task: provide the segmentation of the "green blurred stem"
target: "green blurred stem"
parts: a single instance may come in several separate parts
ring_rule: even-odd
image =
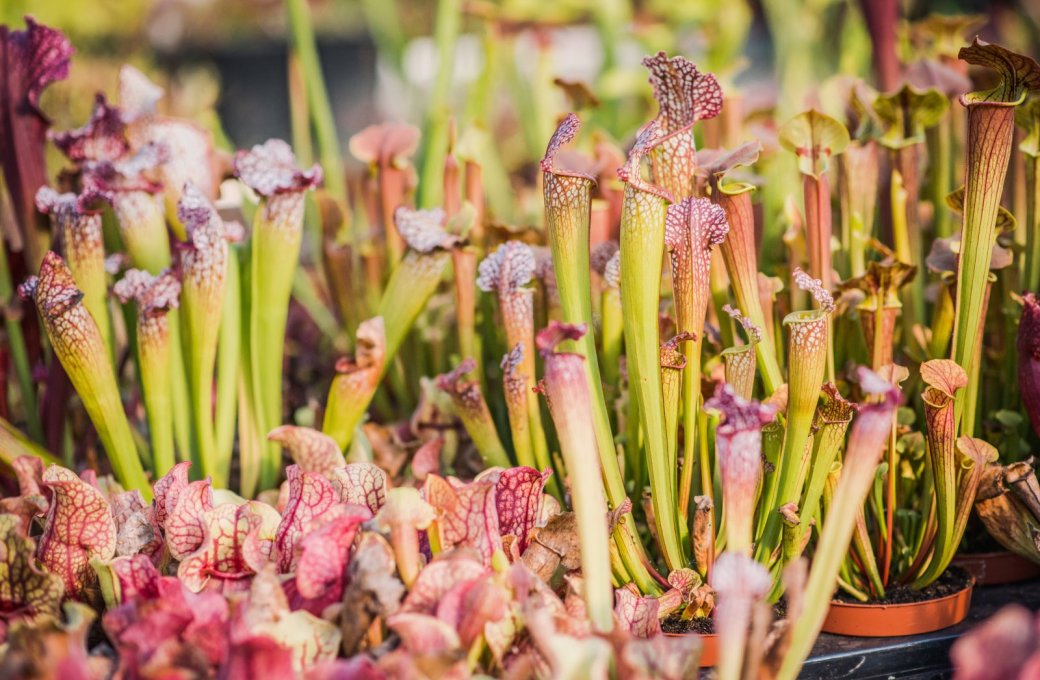
[[[677,523],[676,500],[672,493],[675,471],[669,468],[659,367],[659,352],[658,313],[660,296],[661,266],[664,250],[666,202],[663,198],[637,189],[630,184],[626,186],[621,221],[621,291],[623,303],[625,344],[627,351],[630,388],[638,392],[640,418],[644,432],[655,524],[665,561],[671,571],[688,565],[683,553]]]
[[[462,13],[462,0],[439,0],[436,7],[434,37],[437,50],[437,71],[433,89],[429,96],[428,115],[424,137],[425,143],[423,153],[422,181],[420,189],[420,208],[432,208],[443,203],[443,178],[444,160],[448,150],[448,141],[451,111],[450,100],[454,71],[455,49],[461,27]]]
[[[616,288],[606,287],[601,294],[600,314],[601,324],[601,336],[600,341],[603,360],[602,373],[602,382],[616,390],[620,384],[619,363],[623,341],[623,318],[620,291]]]
[[[34,456],[44,461],[45,465],[52,465],[60,462],[40,446],[26,438],[22,431],[4,419],[0,417],[0,463],[10,467],[14,460],[21,456]]]
[[[406,45],[406,38],[403,31],[396,0],[362,0],[361,5],[365,20],[365,24],[377,46],[377,52],[380,57],[388,58],[390,62],[398,73],[402,74],[402,60],[404,49]]]
[[[137,342],[138,363],[149,428],[154,479],[158,479],[175,465],[172,411],[171,384],[173,366],[170,360],[172,342],[179,339],[170,335],[167,318],[144,318],[138,317]]]
[[[1040,156],[1028,156],[1025,161],[1026,171],[1026,223],[1019,227],[1026,230],[1025,274],[1023,283],[1026,290],[1031,291],[1040,290]]]
[[[785,317],[784,324],[789,327],[790,343],[789,393],[784,443],[773,479],[773,487],[767,495],[773,502],[764,509],[766,521],[763,537],[756,547],[756,560],[766,562],[781,539],[781,516],[775,509],[788,502],[799,503],[802,491],[799,481],[802,464],[825,374],[827,357],[827,328],[830,324],[828,312],[819,310],[794,312]]]
[[[29,435],[34,442],[41,443],[45,441],[37,404],[36,392],[24,337],[19,319],[14,315],[4,313],[4,323],[8,345],[18,381],[20,394]],[[0,243],[0,303],[4,304],[14,296],[10,270],[8,265],[6,248]]]
[[[588,329],[593,328],[592,301],[589,253],[591,209],[591,182],[584,178],[547,173],[543,174],[546,222],[561,308],[561,321],[574,324],[585,324]],[[620,506],[627,498],[622,474],[617,461],[617,454],[604,393],[594,333],[587,331],[580,340],[564,344],[584,358],[584,369],[592,404],[593,425],[607,500],[612,509]],[[617,363],[623,331],[619,290],[607,287],[601,299],[603,309],[604,375],[609,371],[608,384],[617,385]],[[643,550],[634,535],[634,520],[629,512],[619,523],[615,534],[624,568],[643,593],[653,593],[659,590],[642,562]]]
[[[215,450],[219,460],[215,468],[222,474],[223,484],[213,483],[220,487],[225,486],[229,475],[234,439],[237,410],[237,400],[240,378],[240,361],[242,322],[240,256],[241,247],[233,244],[229,249],[227,264],[223,305],[218,339],[215,417]]]
[[[981,340],[989,271],[998,211],[1012,146],[1014,127],[1013,115],[1016,102],[975,101],[968,104],[968,141],[961,249],[958,266],[953,352],[953,359],[971,375],[972,364]],[[969,421],[961,400],[957,401],[957,412],[962,434],[971,435],[974,430],[974,412]],[[969,385],[963,404],[971,403],[976,396],[971,392],[978,387]]]
[[[181,322],[182,316],[180,310],[168,311],[167,318],[172,340],[171,345],[171,397],[174,404],[172,416],[175,447],[181,461],[191,460],[191,454],[193,447],[192,412],[188,375],[188,369],[184,350],[185,342]]]
[[[332,108],[321,67],[312,20],[306,0],[285,0],[293,45],[302,68],[308,105],[317,142],[319,160],[324,173],[324,185],[327,192],[338,204],[344,217],[343,230],[350,235],[349,209],[342,157]]]
[[[946,196],[950,193],[951,177],[951,151],[952,143],[951,116],[948,114],[943,116],[936,126],[926,130],[929,165],[931,172],[930,185],[933,208],[933,227],[935,238],[945,238],[952,234],[952,223],[951,214],[946,203]]]
[[[275,209],[274,201],[303,200],[303,196],[286,195],[265,198],[254,216],[251,249],[251,269],[250,345],[259,440],[266,441],[266,434],[281,424],[284,345],[288,308],[302,240],[302,225],[287,224],[276,214],[284,211]],[[269,441],[265,446],[260,471],[260,489],[273,488],[281,472],[281,446]]]

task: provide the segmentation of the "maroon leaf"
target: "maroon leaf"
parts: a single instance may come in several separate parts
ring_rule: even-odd
[[[322,517],[322,522],[306,533],[299,543],[299,552],[296,566],[295,583],[296,589],[303,598],[315,599],[327,594],[332,601],[340,601],[342,593],[344,575],[349,559],[350,551],[362,523],[371,519],[371,514],[361,506],[340,505]]]
[[[474,548],[480,555],[488,565],[494,552],[502,547],[496,503],[495,485],[490,482],[474,482],[454,487],[445,479],[436,475],[428,475],[424,488],[427,502],[439,511],[437,524],[443,549],[458,546]]]
[[[208,588],[229,592],[247,590],[253,576],[270,554],[280,519],[275,509],[260,502],[251,501],[237,506],[229,503],[221,505],[205,513],[203,520],[205,529],[204,538],[199,548],[180,563],[177,574],[186,587],[195,592]]]
[[[269,637],[261,635],[256,635],[237,640],[230,648],[230,655],[221,677],[227,680],[249,680],[262,677],[279,678],[290,678],[299,675],[294,669],[292,652]]]
[[[139,597],[151,599],[159,597],[159,586],[160,574],[148,556],[141,554],[128,557],[119,557],[112,561],[109,566],[116,580],[119,591],[119,598],[121,602],[127,602]]]
[[[636,637],[643,638],[653,637],[661,632],[660,622],[658,616],[659,601],[655,597],[642,597],[636,592],[628,588],[620,588],[615,591],[615,616],[621,628],[628,631]]]
[[[162,577],[157,580],[155,589],[141,591],[137,597],[126,599],[122,605],[108,611],[102,619],[103,628],[119,654],[121,675],[128,678],[148,677],[212,677],[219,666],[226,662],[229,652],[228,627],[229,612],[227,600],[218,593],[192,593],[176,577]]]
[[[165,528],[168,514],[176,507],[177,500],[180,494],[189,485],[188,471],[191,464],[187,462],[180,462],[175,465],[153,485],[153,507],[155,520],[161,527]]]
[[[481,578],[459,583],[442,597],[437,607],[437,618],[453,626],[458,634],[462,645],[468,648],[489,627],[493,628],[504,621],[509,614],[509,606],[512,598],[508,590],[502,585],[490,579]]]
[[[214,506],[211,479],[206,479],[188,483],[180,492],[166,497],[167,515],[164,526],[166,543],[170,553],[176,560],[182,560],[197,550],[205,538],[206,515]]]
[[[493,470],[478,477],[479,481],[495,482],[496,509],[501,536],[514,535],[518,541],[518,548],[521,553],[525,550],[529,542],[529,535],[539,518],[544,487],[552,473],[551,469],[541,472],[533,468],[521,466],[502,470]]]
[[[52,141],[69,159],[76,162],[91,161],[113,161],[125,155],[129,150],[129,144],[125,135],[125,125],[118,109],[108,104],[102,93],[96,95],[95,104],[88,122],[80,128],[52,135]]]
[[[117,531],[108,502],[102,493],[65,468],[53,466],[44,472],[43,481],[53,494],[44,529],[37,546],[37,555],[43,565],[50,571],[61,576],[67,597],[79,598],[85,588],[95,580],[95,575],[90,566],[90,559],[110,560],[115,554]]]
[[[34,456],[23,455],[15,458],[11,465],[15,473],[19,488],[19,495],[0,499],[0,513],[14,515],[19,518],[22,531],[29,535],[34,518],[46,514],[48,507],[48,500],[42,488],[42,476],[44,469],[44,464],[42,460]]]
[[[282,573],[290,573],[295,567],[297,558],[296,548],[308,524],[330,510],[337,502],[336,493],[331,483],[321,474],[314,472],[303,472],[298,465],[292,465],[287,468],[287,475],[289,487],[289,498],[276,533],[275,544],[278,554],[278,565]]]
[[[1023,308],[1017,338],[1017,349],[1019,357],[1018,372],[1019,387],[1022,395],[1022,401],[1031,423],[1034,432],[1040,434],[1040,302],[1034,293],[1028,292],[1023,295]]]
[[[18,221],[26,228],[35,223],[33,200],[37,189],[47,183],[45,156],[45,136],[49,121],[38,106],[41,93],[50,83],[67,78],[73,47],[61,32],[38,23],[31,17],[26,17],[26,30],[13,32],[6,26],[0,26],[0,150],[0,164]]]

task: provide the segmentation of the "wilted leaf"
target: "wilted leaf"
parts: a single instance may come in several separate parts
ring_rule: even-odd
[[[147,505],[138,490],[116,494],[111,501],[111,510],[117,529],[116,556],[130,556],[143,553],[157,563],[162,558],[163,541],[159,527],[154,521],[152,508]]]
[[[396,564],[393,551],[385,539],[375,533],[364,533],[349,568],[350,582],[344,594],[340,620],[343,642],[343,651],[349,655],[356,651],[373,620],[384,619],[398,611],[405,587],[396,576]]]
[[[112,660],[102,656],[90,657],[87,648],[87,636],[97,615],[89,606],[69,601],[64,608],[66,622],[54,618],[33,626],[22,623],[17,624],[11,629],[4,654],[0,658],[0,677],[27,680],[48,680],[52,678],[75,680],[102,680],[109,677],[112,671]]]

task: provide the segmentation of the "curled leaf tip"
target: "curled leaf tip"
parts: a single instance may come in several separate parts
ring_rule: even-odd
[[[957,450],[976,464],[981,467],[997,461],[998,456],[998,450],[993,446],[984,440],[966,435],[963,435],[957,438],[956,443]]]
[[[833,296],[823,285],[822,281],[814,278],[799,268],[796,268],[792,274],[792,277],[798,287],[810,294],[816,302],[825,312],[830,313],[834,311],[836,307]]]
[[[132,300],[138,302],[140,314],[147,315],[178,308],[181,285],[176,276],[169,270],[165,270],[154,276],[146,271],[130,268],[111,290],[123,304]]]
[[[500,368],[502,369],[505,376],[513,375],[522,363],[524,354],[524,348],[523,343],[517,343],[509,352],[504,355],[500,363]]]
[[[519,241],[507,241],[482,261],[478,268],[477,286],[485,292],[499,291],[504,292],[513,291],[529,283],[535,272],[537,263],[534,251],[530,246]]]
[[[289,144],[279,139],[270,139],[263,144],[253,146],[249,151],[241,150],[236,153],[233,164],[233,170],[237,177],[260,195],[268,197],[283,193],[301,192],[319,185],[323,178],[321,166],[315,165],[306,170],[301,170],[297,165],[296,158]]]
[[[32,16],[25,16],[26,30],[6,32],[0,36],[13,57],[12,61],[7,63],[7,68],[24,71],[24,95],[28,104],[37,114],[42,115],[39,109],[39,99],[43,91],[49,84],[67,78],[70,66],[70,60],[74,50],[71,43],[61,31],[39,23]]]
[[[414,210],[405,206],[399,206],[394,214],[394,220],[398,232],[412,250],[421,253],[429,253],[436,249],[449,249],[462,242],[459,237],[445,230],[446,215],[442,208]]]
[[[626,163],[617,170],[618,178],[638,190],[652,194],[670,202],[674,200],[672,194],[664,188],[642,178],[642,159],[652,148],[661,143],[665,136],[659,121],[655,119],[643,126],[637,135],[635,142],[629,153]]]
[[[723,101],[723,92],[714,74],[700,72],[694,63],[682,56],[669,57],[662,51],[655,55],[645,57],[642,62],[649,72],[649,80],[660,109],[659,115],[668,134],[687,128],[699,120],[713,118],[721,112]]]
[[[662,344],[662,349],[673,350],[677,350],[680,344],[691,341],[696,340],[696,334],[691,332],[682,332],[677,334]]]
[[[714,395],[704,403],[704,408],[720,412],[723,416],[723,421],[718,427],[726,432],[750,429],[759,429],[764,425],[773,421],[777,410],[775,405],[742,398],[729,384],[721,383],[716,386]]]
[[[128,152],[130,147],[124,132],[125,126],[119,109],[110,105],[103,94],[99,93],[96,97],[94,106],[89,119],[85,125],[79,128],[51,135],[52,142],[71,160],[77,162],[107,160],[115,160]]]
[[[49,251],[45,254],[38,276],[28,278],[19,288],[20,295],[27,299],[34,299],[42,315],[46,318],[53,318],[59,316],[81,302],[84,296],[83,292],[77,287],[71,271],[63,259],[53,251]]]
[[[466,358],[453,370],[437,377],[436,382],[437,387],[443,391],[450,393],[462,393],[472,382],[464,380],[464,376],[472,372],[476,367],[476,361],[472,358]]]
[[[920,367],[921,378],[928,386],[939,390],[951,398],[955,397],[956,391],[968,385],[968,376],[964,369],[953,360],[945,359],[934,359],[923,363]]]
[[[744,315],[737,309],[726,303],[722,308],[730,317],[739,323],[747,335],[751,343],[756,343],[761,342],[762,336],[762,330],[753,322],[751,318]]]
[[[723,176],[735,168],[754,164],[758,159],[762,150],[762,143],[757,140],[752,140],[732,149],[705,149],[698,151],[696,156],[698,171],[709,178]]]
[[[957,57],[970,64],[990,68],[1000,73],[1000,82],[992,90],[970,93],[962,98],[966,103],[989,102],[1019,103],[1027,91],[1040,89],[1040,65],[1031,57],[1014,52],[1000,45],[986,42],[976,36],[971,45],[960,49]]]
[[[594,179],[592,175],[577,168],[563,167],[559,162],[558,154],[562,147],[574,139],[581,124],[580,120],[576,114],[570,112],[560,123],[550,139],[544,156],[540,162],[540,167],[544,172],[559,175],[578,177],[592,181]]]
[[[267,439],[280,444],[287,448],[293,460],[302,471],[331,475],[333,471],[347,464],[338,444],[332,437],[314,429],[290,425],[282,425],[268,433]]]
[[[552,354],[559,343],[569,340],[577,340],[584,336],[587,331],[587,325],[583,323],[579,324],[570,324],[553,320],[547,327],[539,331],[536,338],[536,345],[542,356]]]
[[[215,229],[222,233],[222,221],[214,206],[194,182],[188,181],[184,185],[182,194],[177,207],[178,218],[185,226],[193,241],[195,240],[194,233],[208,234]]]

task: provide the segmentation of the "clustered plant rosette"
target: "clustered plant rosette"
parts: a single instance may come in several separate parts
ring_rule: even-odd
[[[117,670],[128,678],[192,672],[240,678],[277,672],[286,677],[324,677],[328,674],[361,672],[375,678],[466,677],[482,668],[505,670],[536,662],[559,672],[570,661],[560,656],[559,636],[595,650],[602,663],[614,657],[637,678],[682,678],[696,666],[696,640],[652,637],[659,629],[656,600],[621,590],[615,603],[607,580],[606,629],[586,615],[581,593],[588,599],[588,575],[577,567],[576,526],[543,489],[549,475],[529,468],[490,468],[471,482],[430,474],[420,486],[391,486],[386,474],[370,464],[337,461],[321,432],[293,427],[271,435],[291,448],[295,460],[277,507],[214,488],[209,479],[189,481],[189,462],[179,463],[154,484],[154,501],[146,504],[137,491],[125,492],[114,481],[19,457],[20,495],[6,500],[0,523],[5,571],[3,637],[14,649],[23,650],[61,620],[60,606],[78,600],[102,608],[101,629],[118,653]],[[84,635],[66,650],[62,663],[102,666]],[[605,538],[609,518],[601,499],[595,519]],[[21,514],[8,514],[18,500]],[[82,677],[104,677],[92,670]]]
[[[1014,333],[1018,310],[1005,299],[1035,258],[1006,249],[1015,220],[996,207],[1010,152],[1010,109],[1038,82],[1040,67],[1025,57],[976,41],[962,56],[1004,76],[997,90],[968,97],[966,187],[946,199],[965,219],[961,239],[932,239],[927,274],[921,261],[931,234],[948,235],[944,183],[921,175],[943,162],[935,136],[960,134],[942,123],[954,81],[933,70],[912,78],[944,87],[876,93],[861,85],[849,89],[850,126],[813,109],[779,127],[779,143],[798,158],[803,201],[789,200],[790,250],[774,253],[770,206],[757,215],[750,165],[776,165],[776,149],[751,142],[729,149],[695,149],[695,136],[716,140],[720,127],[702,124],[723,112],[728,145],[743,131],[713,75],[664,52],[644,60],[659,111],[637,134],[627,158],[570,114],[561,119],[540,163],[545,233],[500,228],[503,179],[485,131],[455,134],[444,118],[422,156],[443,171],[414,177],[415,127],[375,126],[351,138],[351,150],[371,172],[355,191],[368,231],[352,227],[339,167],[300,169],[290,146],[275,139],[224,160],[200,126],[157,113],[162,91],[131,67],[120,73],[119,107],[100,96],[86,125],[51,137],[72,163],[67,194],[36,183],[30,196],[62,235],[65,259],[50,251],[21,292],[35,303],[57,364],[69,375],[118,480],[39,464],[34,443],[0,420],[1,457],[18,475],[20,494],[0,500],[1,558],[24,579],[1,588],[0,621],[14,653],[31,656],[40,635],[60,637],[70,664],[101,666],[85,647],[91,604],[125,675],[444,677],[479,675],[680,678],[694,672],[699,639],[659,635],[672,619],[710,618],[719,637],[719,677],[795,677],[821,627],[835,586],[861,601],[882,598],[894,585],[922,589],[942,576],[959,544],[973,503],[999,540],[1027,555],[1035,552],[1040,496],[1031,464],[972,435],[995,403],[1013,411],[1015,398],[980,390],[984,356]],[[349,356],[337,361],[318,429],[285,424],[284,355],[308,329],[290,321],[298,306]],[[39,54],[40,73],[17,111],[6,88],[0,121],[43,125],[38,89],[67,70],[68,48],[56,35],[31,21],[25,33],[2,33],[5,54]],[[1018,358],[1001,361],[1005,376],[1017,372],[1025,410],[1036,416],[1036,300],[1023,296]],[[325,275],[299,265],[312,188],[320,217]],[[109,206],[132,269],[106,255],[102,234]],[[878,144],[891,150],[889,192],[878,201],[876,178]],[[248,189],[241,205],[218,199],[217,183],[233,175]],[[301,3],[290,3],[300,61],[316,61],[301,38]],[[303,75],[306,101],[323,110],[320,76]],[[143,411],[125,380],[123,356],[132,357]],[[424,198],[444,193],[443,208],[412,204],[416,178]],[[5,177],[21,191],[28,176],[5,157]],[[329,124],[320,110],[313,121],[328,161]],[[770,608],[783,594],[789,619],[773,623]],[[537,184],[515,177],[524,209]],[[253,222],[247,235],[227,213],[239,210]],[[321,304],[332,299],[351,341]],[[28,360],[17,359],[21,385],[32,384]],[[3,77],[19,91],[27,75],[14,69]],[[877,206],[892,222],[874,238]],[[836,202],[831,195],[833,157],[840,158]],[[298,423],[316,416],[309,391]],[[334,364],[295,353],[301,364]],[[319,189],[324,169],[336,185]]]

